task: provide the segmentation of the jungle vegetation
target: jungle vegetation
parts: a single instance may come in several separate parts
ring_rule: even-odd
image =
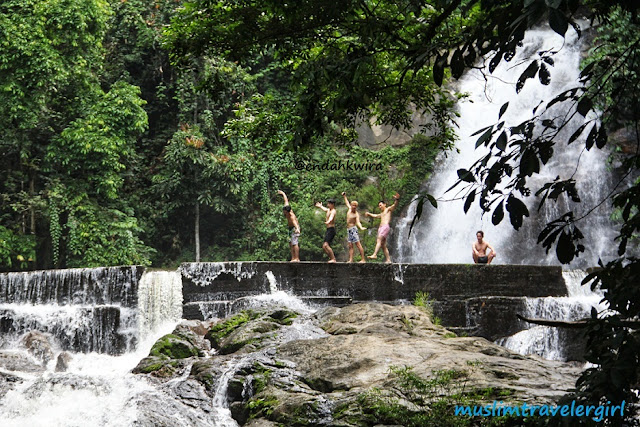
[[[532,106],[532,119],[509,129],[499,122],[480,131],[477,145],[487,145],[492,153],[458,172],[468,206],[476,202],[497,223],[508,217],[515,230],[529,217],[523,198],[538,197],[540,203],[553,203],[561,196],[580,201],[571,177],[531,189],[529,181],[552,157],[555,144],[575,143],[578,134],[563,142],[558,136],[567,118],[542,119],[544,111],[557,103],[585,117],[592,111],[599,117],[580,128],[586,150],[607,148],[612,133],[624,129],[633,137],[630,149],[621,157],[623,173],[631,184],[619,187],[603,202],[616,206],[621,230],[616,242],[619,258],[599,266],[584,283],[602,287],[609,310],[591,315],[586,359],[594,364],[578,381],[574,397],[590,403],[638,401],[640,357],[640,261],[633,255],[640,221],[639,89],[640,43],[637,2],[626,0],[364,0],[283,2],[278,0],[6,0],[0,4],[0,145],[0,267],[9,269],[131,264],[174,265],[182,260],[287,259],[286,231],[275,190],[287,191],[305,232],[300,255],[306,259],[321,259],[322,218],[312,203],[346,192],[371,211],[377,202],[400,190],[405,205],[428,174],[435,154],[453,148],[456,98],[444,87],[485,56],[491,69],[512,59],[529,27],[548,24],[559,35],[581,30],[576,18],[585,17],[599,29],[576,86],[543,105]],[[423,133],[403,148],[366,149],[357,144],[355,126],[368,119],[401,129],[409,126],[415,111],[431,117]],[[568,211],[542,229],[537,241],[567,264],[584,251],[581,218]],[[321,164],[339,159],[383,164],[383,172],[297,171],[296,162]],[[533,57],[514,89],[514,96],[532,78],[548,85],[554,54],[544,51]],[[423,194],[417,216],[428,202],[435,205],[432,196]]]

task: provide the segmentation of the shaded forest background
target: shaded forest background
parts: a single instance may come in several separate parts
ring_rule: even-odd
[[[343,211],[341,192],[360,202],[361,212],[377,209],[377,203],[399,190],[404,206],[429,174],[435,154],[454,139],[445,121],[427,137],[419,135],[402,148],[379,146],[372,150],[359,146],[355,123],[345,126],[326,120],[322,132],[303,132],[305,120],[300,113],[291,66],[268,49],[257,51],[242,63],[207,54],[170,61],[163,34],[182,2],[171,0],[70,0],[66,1],[12,0],[0,4],[1,43],[0,48],[0,152],[0,270],[9,270],[138,264],[167,267],[196,259],[196,245],[200,247],[202,261],[289,259],[288,238],[277,189],[286,191],[302,225],[301,254],[303,260],[322,260],[323,213],[312,204],[334,197]],[[341,160],[383,166],[373,171],[296,170],[296,161],[311,165],[334,164]],[[442,114],[451,114],[452,99],[442,98]],[[335,244],[338,257],[347,250],[340,237]],[[368,251],[373,249],[375,236],[363,239]],[[343,213],[336,224],[342,235],[345,228]],[[363,217],[364,227],[375,225]]]

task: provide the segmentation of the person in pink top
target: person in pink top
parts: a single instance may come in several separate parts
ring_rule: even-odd
[[[364,215],[374,218],[380,218],[381,220],[377,236],[376,246],[372,255],[368,256],[369,259],[376,259],[378,251],[382,248],[385,255],[385,263],[391,263],[390,255],[387,246],[387,238],[391,230],[390,228],[391,214],[397,206],[400,196],[397,192],[393,197],[395,202],[391,206],[387,206],[383,200],[379,202],[378,206],[381,211],[381,214],[373,214],[367,211]]]

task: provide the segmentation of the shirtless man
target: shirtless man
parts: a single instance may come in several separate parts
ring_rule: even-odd
[[[299,223],[290,205],[286,194],[282,191],[278,189],[278,194],[283,196],[284,200],[283,214],[287,220],[291,238],[290,239],[291,262],[299,262],[299,244],[300,228]]]
[[[336,261],[334,253],[330,246],[336,234],[335,225],[336,210],[335,207],[335,200],[329,199],[327,202],[327,207],[324,207],[321,202],[318,202],[314,205],[326,212],[326,216],[325,220],[326,230],[324,240],[322,247],[324,251],[329,257],[329,263],[335,263]]]
[[[484,235],[483,231],[477,231],[476,236],[478,240],[472,243],[472,256],[475,264],[490,264],[497,254],[494,248],[488,243],[484,239]],[[490,249],[490,251],[487,255],[487,249]]]
[[[368,256],[369,259],[376,259],[378,251],[382,248],[386,258],[385,263],[391,263],[390,255],[387,246],[387,237],[390,232],[390,228],[391,214],[397,206],[400,195],[397,193],[393,196],[394,200],[394,204],[388,207],[384,201],[379,202],[378,206],[381,211],[381,214],[372,214],[366,211],[365,215],[374,218],[381,218],[380,227],[379,225],[376,246],[372,255]]]
[[[358,202],[353,199],[350,203],[346,195],[346,192],[342,192],[345,203],[348,209],[347,214],[348,245],[349,251],[349,258],[347,262],[350,263],[353,261],[354,251],[354,243],[357,247],[361,255],[361,259],[360,263],[365,263],[366,261],[364,251],[358,235],[358,227],[361,230],[367,230],[362,225],[360,221],[359,213],[357,212]]]

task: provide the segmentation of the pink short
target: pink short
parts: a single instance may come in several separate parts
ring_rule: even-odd
[[[390,232],[390,226],[387,224],[383,225],[378,228],[378,237],[382,237],[382,238],[386,239]]]

